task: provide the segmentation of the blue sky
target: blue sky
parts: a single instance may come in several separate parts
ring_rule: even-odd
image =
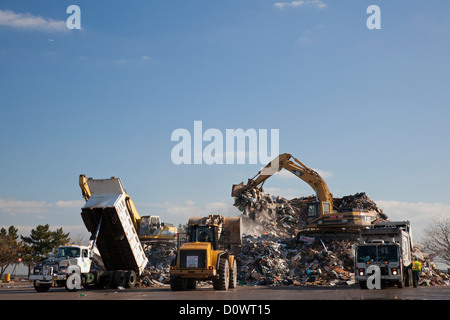
[[[253,176],[263,165],[173,165],[171,133],[179,127],[193,131],[194,120],[201,120],[205,129],[280,129],[280,152],[289,152],[311,167],[321,171],[335,197],[364,191],[381,206],[392,220],[410,219],[419,236],[431,217],[450,213],[449,127],[450,111],[450,23],[448,16],[450,5],[447,1],[333,1],[329,0],[273,1],[263,0],[231,1],[8,1],[0,2],[0,226],[14,225],[24,232],[40,224],[62,227],[74,235],[83,231],[80,209],[83,203],[78,185],[78,175],[82,173],[95,178],[120,177],[142,215],[159,214],[164,222],[185,223],[189,216],[220,212],[226,215],[235,214],[230,195],[231,185]],[[282,174],[267,181],[266,190],[289,197],[313,194],[311,189],[300,180]],[[381,8],[381,30],[368,30],[366,8],[374,3]],[[67,30],[67,6],[77,4],[81,10],[81,30]]]

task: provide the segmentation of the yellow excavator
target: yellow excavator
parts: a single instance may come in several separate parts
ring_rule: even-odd
[[[125,201],[130,217],[137,232],[141,243],[146,244],[150,244],[162,242],[171,242],[176,243],[177,235],[177,228],[171,224],[166,223],[162,223],[159,216],[140,216],[133,201],[127,193],[125,196]],[[93,178],[88,178],[83,174],[79,176],[79,183],[83,197],[87,202],[91,196],[91,191],[89,187],[89,182]],[[119,178],[113,177],[110,179],[117,179]]]
[[[278,156],[268,164],[252,178],[250,178],[245,186],[243,182],[232,187],[232,196],[237,197],[247,190],[256,190],[262,193],[262,187],[265,181],[279,171],[285,169],[304,181],[315,190],[316,197],[316,201],[307,205],[307,209],[305,231],[331,231],[335,232],[338,229],[350,229],[349,232],[365,227],[370,226],[373,222],[377,220],[377,213],[374,211],[347,208],[335,211],[333,205],[333,197],[328,188],[327,184],[317,172],[309,168],[289,153],[285,153]]]

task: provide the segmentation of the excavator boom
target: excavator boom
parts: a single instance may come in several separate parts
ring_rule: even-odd
[[[377,213],[373,211],[353,210],[353,208],[340,208],[334,211],[333,204],[333,197],[328,188],[327,184],[319,174],[314,170],[309,168],[300,161],[287,152],[279,155],[256,174],[253,178],[249,179],[246,185],[242,182],[237,185],[233,185],[232,192],[232,196],[237,198],[235,204],[241,205],[245,203],[244,211],[250,218],[255,215],[256,210],[261,210],[253,206],[252,202],[245,202],[248,196],[240,197],[249,191],[254,196],[262,191],[262,186],[266,180],[281,170],[285,169],[304,181],[315,191],[316,199],[315,203],[308,203],[305,222],[305,229],[315,229],[328,230],[340,228],[351,229],[359,228],[369,226],[377,219]],[[275,205],[265,203],[267,207],[273,211]]]
[[[261,189],[265,181],[276,173],[283,169],[287,170],[307,183],[316,192],[317,200],[321,202],[328,202],[332,209],[333,200],[332,195],[329,190],[327,185],[320,175],[315,171],[309,168],[289,153],[285,153],[278,156],[268,164],[251,179],[249,179],[246,185],[242,183],[238,185],[233,185],[232,196],[236,197],[244,191],[253,188]],[[295,162],[291,161],[291,157]]]

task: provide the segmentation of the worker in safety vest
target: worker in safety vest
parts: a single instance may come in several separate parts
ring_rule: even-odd
[[[414,288],[417,287],[419,281],[419,277],[422,270],[422,266],[421,262],[419,262],[417,257],[414,258],[414,259],[408,267],[412,269],[413,282],[413,286]]]

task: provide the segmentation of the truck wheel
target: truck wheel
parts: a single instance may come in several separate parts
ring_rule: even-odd
[[[125,272],[121,271],[115,271],[113,275],[113,288],[124,287],[126,282]]]
[[[229,284],[229,288],[236,288],[237,286],[237,264],[235,258],[233,261],[233,267],[230,271],[230,277]]]
[[[184,279],[180,277],[172,276],[170,278],[170,282],[171,290],[174,291],[181,291],[186,290],[187,286],[187,279]]]
[[[131,270],[125,273],[125,287],[128,288],[133,288],[136,284],[136,275],[135,271]]]
[[[51,285],[52,284],[43,284],[39,283],[35,280],[33,284],[34,285],[34,289],[38,292],[46,292],[50,289]]]
[[[364,289],[362,290],[368,289],[367,287],[367,283],[364,281],[359,281],[359,283],[360,289]]]
[[[65,287],[67,291],[72,292],[73,292],[77,291],[81,284],[81,278],[79,274],[75,273],[73,273],[67,278]]]
[[[405,285],[407,287],[409,287],[413,285],[412,281],[413,279],[412,274],[412,270],[408,268],[407,270],[405,269],[406,276]]]
[[[213,288],[216,290],[227,290],[229,287],[229,265],[228,258],[221,258],[219,264],[219,269],[217,270],[219,277],[214,279],[213,280]]]

